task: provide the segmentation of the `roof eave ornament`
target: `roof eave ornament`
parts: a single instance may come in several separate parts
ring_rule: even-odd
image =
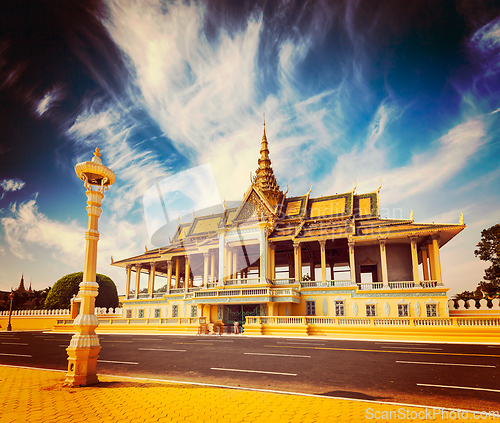
[[[465,213],[461,212],[459,223],[459,225],[465,225],[464,220],[464,214]]]
[[[380,177],[380,184],[378,188],[378,191],[380,191],[382,187],[382,180]]]

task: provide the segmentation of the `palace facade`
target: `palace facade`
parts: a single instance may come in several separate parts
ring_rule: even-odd
[[[380,217],[379,188],[373,192],[357,194],[355,189],[345,193],[313,198],[310,191],[300,196],[290,197],[279,186],[272,169],[264,123],[258,168],[239,206],[225,209],[222,213],[196,217],[190,223],[180,223],[170,245],[111,263],[126,269],[126,292],[123,302],[123,317],[138,322],[161,325],[195,321],[209,329],[232,326],[236,320],[248,332],[265,318],[278,316],[295,321],[309,322],[312,317],[337,319],[337,324],[349,324],[360,318],[377,318],[382,319],[435,318],[448,316],[447,290],[442,279],[440,249],[465,228],[462,217],[458,224],[417,223],[410,219],[389,219]],[[140,274],[148,273],[148,286],[141,286]],[[262,316],[258,320],[246,316]]]

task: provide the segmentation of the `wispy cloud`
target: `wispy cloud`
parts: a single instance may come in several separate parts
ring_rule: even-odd
[[[0,180],[0,185],[3,189],[5,191],[16,191],[21,189],[25,186],[25,182],[17,178],[13,179],[5,179],[1,181]]]

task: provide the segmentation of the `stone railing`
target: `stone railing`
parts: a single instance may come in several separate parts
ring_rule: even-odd
[[[70,316],[70,309],[59,309],[47,310],[44,309],[40,310],[12,310],[12,316]],[[95,314],[99,316],[106,315],[121,316],[122,312],[122,308],[117,307],[116,309],[101,307],[103,308],[95,307]],[[0,316],[9,316],[9,311],[1,311]]]
[[[467,310],[471,311],[478,310],[484,311],[485,310],[495,310],[500,312],[500,299],[497,298],[489,301],[486,299],[482,299],[478,301],[474,300],[470,300],[466,301],[462,300],[454,300],[452,299],[448,300],[448,307],[450,311],[457,310],[464,311],[462,310]]]
[[[193,298],[202,298],[225,297],[254,296],[291,296],[295,298],[299,298],[300,296],[298,289],[294,288],[272,288],[267,287],[263,288],[257,288],[235,289],[229,289],[207,290],[199,291],[193,293]]]
[[[358,286],[360,290],[371,290],[382,289],[384,288],[383,283],[384,282],[373,282],[371,283],[359,283]]]
[[[258,278],[246,278],[242,279],[229,279],[225,280],[225,285],[235,285],[254,284],[258,284],[260,283],[260,279]]]
[[[297,281],[293,278],[284,278],[280,279],[276,279],[272,280],[272,283],[275,285],[287,285],[299,283],[298,281]]]
[[[356,286],[356,284],[352,284],[351,280],[328,280],[324,281],[301,281],[300,283],[302,288],[321,287],[347,287]]]

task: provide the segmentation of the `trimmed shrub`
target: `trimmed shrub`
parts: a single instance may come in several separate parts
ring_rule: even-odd
[[[78,294],[79,286],[83,279],[83,272],[76,272],[65,276],[58,280],[50,290],[44,304],[44,309],[69,309],[70,305],[70,301],[73,296]],[[95,306],[98,307],[114,308],[118,307],[118,296],[115,283],[107,276],[100,274],[96,274],[96,281],[99,285],[99,290]]]

